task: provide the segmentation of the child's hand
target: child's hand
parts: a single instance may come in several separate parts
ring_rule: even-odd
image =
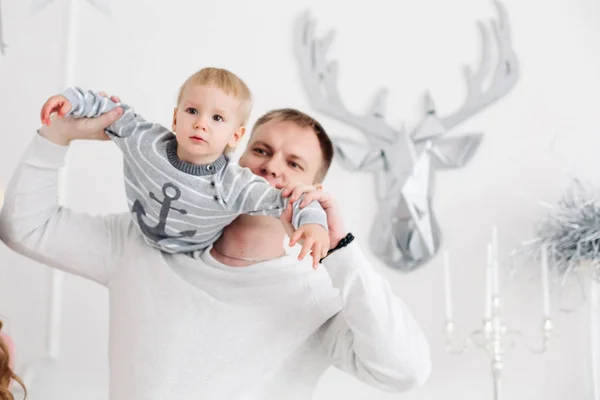
[[[59,117],[63,117],[72,109],[71,103],[67,99],[67,98],[61,95],[56,95],[49,98],[45,103],[42,108],[41,113],[41,122],[46,125],[50,125],[50,115],[55,112],[57,113]]]
[[[291,236],[289,245],[294,246],[299,240],[302,244],[302,248],[297,259],[302,260],[310,250],[313,258],[313,268],[316,269],[321,258],[326,256],[330,246],[329,233],[325,228],[319,224],[310,223],[300,226]]]
[[[293,215],[292,203],[296,202],[303,194],[304,196],[299,208],[302,209],[313,201],[318,201],[327,215],[327,222],[330,241],[330,247],[334,247],[346,236],[348,232],[345,228],[339,207],[337,203],[330,194],[321,190],[320,185],[288,184],[282,192],[282,197],[289,198],[288,206],[283,212],[280,218],[286,233],[290,238],[293,233],[292,219]]]

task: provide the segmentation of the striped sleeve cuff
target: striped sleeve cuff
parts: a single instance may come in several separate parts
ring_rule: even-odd
[[[313,223],[319,224],[327,230],[328,229],[326,213],[322,210],[308,208],[304,208],[299,211],[294,217],[292,221],[294,227],[296,230],[300,226]]]

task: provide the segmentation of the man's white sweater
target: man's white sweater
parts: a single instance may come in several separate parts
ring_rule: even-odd
[[[385,390],[402,391],[423,383],[429,375],[431,366],[428,344],[419,326],[384,278],[377,274],[356,243],[335,252],[315,272],[309,262],[299,262],[291,255],[245,267],[230,267],[216,261],[207,249],[198,260],[182,254],[164,253],[147,245],[127,214],[100,216],[76,213],[59,205],[57,201],[59,170],[63,165],[67,147],[57,146],[37,134],[11,180],[0,217],[0,238],[17,252],[55,268],[87,278],[107,287],[110,301],[110,332],[109,355],[111,400],[162,400],[166,399],[239,400],[309,400],[321,375],[331,364],[370,384]]]

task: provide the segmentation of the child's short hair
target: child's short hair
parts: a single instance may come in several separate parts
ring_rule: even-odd
[[[207,67],[196,72],[187,79],[180,88],[177,101],[177,106],[180,103],[184,89],[189,85],[209,85],[214,86],[222,90],[226,93],[238,99],[240,103],[238,113],[242,125],[246,125],[252,108],[252,96],[251,92],[245,83],[236,75],[228,70],[219,68]]]

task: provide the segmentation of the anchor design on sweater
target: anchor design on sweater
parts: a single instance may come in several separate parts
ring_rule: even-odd
[[[166,222],[170,210],[174,210],[184,215],[188,214],[186,210],[177,208],[171,206],[171,203],[177,200],[181,195],[181,190],[174,184],[168,182],[163,185],[162,190],[164,197],[163,201],[159,200],[154,194],[153,192],[149,192],[150,198],[161,204],[161,209],[159,215],[159,223],[155,226],[148,226],[142,217],[147,215],[143,206],[137,199],[132,206],[132,213],[137,214],[137,221],[143,233],[148,237],[158,242],[159,241],[166,238],[172,238],[191,237],[195,235],[196,230],[190,230],[179,232],[179,235],[173,236],[168,235],[165,230]]]

